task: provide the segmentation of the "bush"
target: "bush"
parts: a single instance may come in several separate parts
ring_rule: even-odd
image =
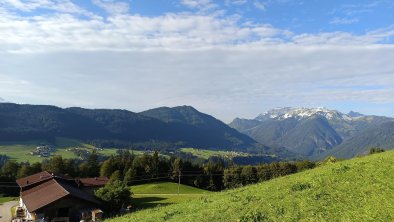
[[[370,149],[369,154],[372,154],[385,152],[385,150],[381,148],[377,147],[374,147]]]
[[[95,192],[95,194],[100,200],[104,202],[106,210],[110,210],[110,213],[114,211],[119,210],[124,206],[130,203],[132,194],[129,187],[127,186],[122,182],[118,180],[114,180],[116,181],[110,181],[106,186],[101,188]]]

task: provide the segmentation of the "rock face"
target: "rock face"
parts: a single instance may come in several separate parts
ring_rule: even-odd
[[[359,154],[367,149],[370,144],[380,144],[379,142],[359,143],[346,141],[359,141],[365,131],[372,128],[378,129],[386,126],[383,124],[394,120],[392,118],[376,116],[368,116],[352,111],[347,114],[325,108],[295,108],[286,107],[282,108],[276,108],[263,113],[252,119],[243,119],[237,118],[228,125],[250,136],[259,142],[274,147],[284,147],[293,152],[311,158],[322,158],[330,154],[351,157]],[[358,144],[356,149],[339,145],[349,143],[353,145]],[[389,141],[385,140],[384,147],[388,147],[391,145]],[[336,152],[330,151],[335,147]],[[384,130],[384,132],[390,134],[388,130]],[[382,138],[377,138],[374,140],[379,140]]]

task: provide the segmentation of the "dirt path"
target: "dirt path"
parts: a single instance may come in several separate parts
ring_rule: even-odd
[[[6,202],[0,205],[0,222],[10,222],[12,220],[11,209],[14,206],[18,205],[18,201],[9,201],[11,202]]]

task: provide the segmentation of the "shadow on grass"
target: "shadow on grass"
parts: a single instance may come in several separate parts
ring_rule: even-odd
[[[151,208],[156,207],[160,205],[161,206],[169,205],[172,203],[164,203],[160,202],[163,201],[167,199],[168,198],[160,197],[136,197],[132,199],[132,204],[134,209],[137,210]]]

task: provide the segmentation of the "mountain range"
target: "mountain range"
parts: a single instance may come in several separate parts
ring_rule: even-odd
[[[326,156],[331,155],[343,158],[349,158],[358,155],[365,154],[372,147],[381,147],[387,149],[394,148],[394,119],[386,117],[369,115],[365,115],[352,111],[346,114],[325,108],[295,108],[286,107],[282,108],[275,108],[259,115],[253,119],[245,119],[235,118],[229,125],[259,142],[268,146],[275,147],[284,147],[290,151],[312,159],[320,159]]]
[[[228,125],[209,115],[200,112],[191,106],[161,107],[137,113],[126,110],[112,109],[88,109],[77,107],[65,108],[43,105],[25,105],[10,103],[0,103],[0,142],[39,141],[55,141],[57,137],[62,137],[80,140],[97,146],[108,147],[130,147],[140,149],[156,149],[169,151],[184,147],[193,147],[202,149],[236,151],[273,155],[282,158],[300,158],[321,159],[329,155],[346,158],[367,153],[371,147],[380,147],[386,149],[394,148],[394,119],[388,117],[365,115],[352,111],[346,114],[325,108],[275,108],[259,115],[253,119],[244,119],[236,118]]]
[[[190,106],[181,106],[172,108],[164,107],[153,109],[139,113],[123,110],[71,108],[61,108],[53,106],[37,105],[23,105],[8,103],[0,103],[0,142],[37,140],[52,141],[57,137],[62,137],[82,140],[96,145],[110,147],[145,147],[161,149],[171,149],[175,147],[192,147],[208,149],[235,150],[246,150],[252,147],[260,147],[255,140],[231,128],[226,124],[206,114],[200,112]]]

